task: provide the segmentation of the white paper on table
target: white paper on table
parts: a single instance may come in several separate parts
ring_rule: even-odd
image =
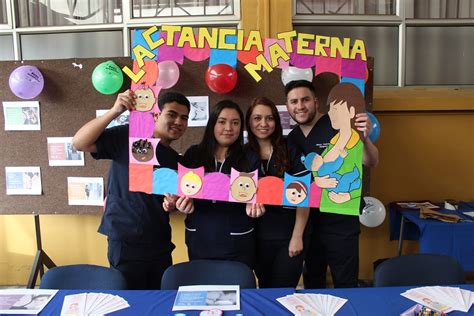
[[[3,315],[7,314],[24,315],[24,314],[31,315],[39,314],[43,309],[52,299],[56,294],[58,290],[32,289],[9,289],[5,290],[0,290],[0,314]]]
[[[85,315],[87,294],[85,293],[81,293],[79,294],[68,295],[66,297],[65,295],[61,311],[61,315],[64,316],[74,316],[79,315],[77,316]]]
[[[240,310],[240,287],[237,285],[196,285],[192,286],[180,286],[176,295],[172,311],[191,310],[209,310],[216,309],[228,311],[233,310]]]

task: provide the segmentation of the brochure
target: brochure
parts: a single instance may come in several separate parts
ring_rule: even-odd
[[[235,310],[240,310],[240,287],[237,285],[196,285],[194,286],[183,286],[179,287],[172,310],[174,311],[191,310],[211,310],[216,309],[228,311]]]
[[[456,287],[438,286],[431,286],[427,287],[420,287],[411,289],[401,294],[403,296],[418,303],[438,312],[442,312],[447,313],[456,310],[464,312],[468,312],[474,302],[474,292]]]
[[[126,300],[117,295],[101,293],[82,293],[65,296],[61,312],[61,315],[68,316],[97,315],[103,315],[126,308],[130,306]]]
[[[345,299],[331,295],[325,294],[292,294],[281,298],[277,298],[278,303],[279,302],[291,312],[295,315],[302,316],[331,315],[335,315],[338,310],[348,301]]]
[[[0,314],[9,314],[36,315],[40,313],[43,309],[51,300],[57,292],[57,290],[28,289],[8,289],[6,290],[0,290]]]

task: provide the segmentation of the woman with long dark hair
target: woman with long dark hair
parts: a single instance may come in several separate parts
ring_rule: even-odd
[[[257,252],[256,274],[261,288],[268,287],[296,287],[302,271],[303,259],[303,237],[309,214],[309,208],[292,207],[269,205],[265,205],[266,213],[256,221]],[[296,174],[305,170],[295,153],[289,153],[283,136],[281,123],[277,108],[272,101],[264,97],[255,98],[246,114],[246,126],[248,133],[248,142],[244,149],[258,154],[261,161],[259,172],[259,177],[270,176],[283,177],[285,171],[291,174]]]
[[[186,243],[190,260],[199,259],[215,259],[241,261],[253,269],[255,260],[255,250],[254,217],[260,216],[264,210],[261,205],[187,198],[179,198],[176,202],[176,207],[181,211],[188,214],[185,221],[186,229]],[[253,153],[247,153],[243,151],[243,124],[244,116],[239,106],[231,100],[225,100],[217,103],[212,111],[201,142],[197,145],[191,146],[184,155],[183,164],[190,169],[204,166],[206,173],[215,172],[231,174],[231,167],[241,172],[250,172],[256,170],[259,165],[258,156]]]

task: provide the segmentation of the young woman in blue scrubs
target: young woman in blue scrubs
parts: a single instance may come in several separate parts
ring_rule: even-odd
[[[199,259],[211,259],[230,260],[242,262],[253,268],[255,261],[255,246],[254,217],[260,216],[264,210],[261,205],[199,199],[179,198],[176,202],[176,207],[181,211],[188,214],[185,221],[186,231],[186,243],[190,260]],[[258,156],[251,152],[247,153],[243,151],[243,126],[244,116],[239,106],[231,100],[225,100],[217,103],[212,110],[202,141],[197,145],[191,146],[186,152],[183,159],[183,164],[190,169],[204,166],[206,173],[219,172],[230,175],[232,167],[241,172],[250,172],[256,170],[259,166]]]
[[[300,208],[270,205],[265,205],[266,213],[256,221],[257,253],[256,272],[260,288],[267,287],[296,287],[301,275],[303,263],[303,251],[304,247],[303,238],[305,228],[309,215],[309,208]],[[293,175],[299,172],[304,172],[304,168],[295,154],[289,153],[282,132],[282,128],[277,108],[272,101],[264,97],[255,98],[246,114],[246,125],[249,141],[245,147],[247,151],[252,151],[258,154],[261,160],[259,171],[259,177],[270,176],[283,177],[285,171]]]

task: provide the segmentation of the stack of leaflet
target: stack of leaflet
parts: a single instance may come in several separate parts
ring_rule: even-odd
[[[302,315],[306,316],[315,315],[335,315],[338,310],[347,302],[347,299],[340,298],[335,296],[323,294],[294,294],[292,295],[288,295],[284,297],[277,298],[278,303],[279,302],[295,315]]]
[[[120,296],[102,293],[82,293],[78,294],[70,295],[65,296],[61,312],[61,315],[75,316],[90,315],[101,315],[106,314],[126,308],[130,306],[127,301]]]
[[[428,287],[420,287],[411,289],[401,294],[401,295],[433,310],[446,313],[456,310],[464,312],[468,312],[471,306],[474,302],[474,292],[456,287],[434,286]]]
[[[56,290],[34,289],[8,289],[6,290],[0,290],[0,315],[11,314],[20,315],[24,314],[31,315],[38,315],[49,302],[51,301],[58,291]]]

